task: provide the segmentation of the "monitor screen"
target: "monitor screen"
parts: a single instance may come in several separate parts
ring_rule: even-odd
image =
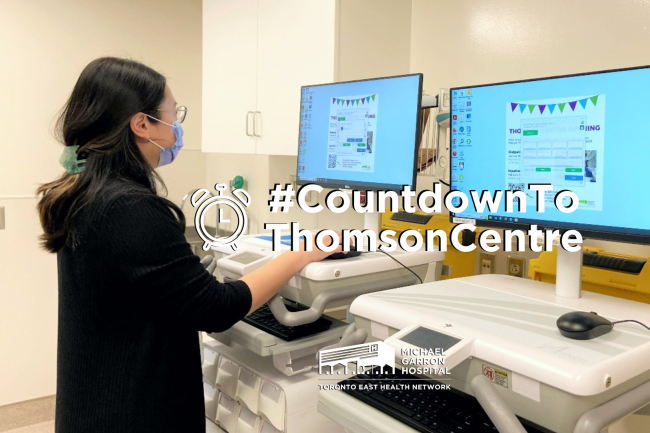
[[[468,198],[473,189],[479,196],[484,191],[504,191],[497,213],[490,212],[486,206],[482,212],[477,211],[471,201],[464,211],[450,214],[450,218],[464,218],[475,220],[476,225],[509,228],[524,228],[531,223],[545,228],[576,229],[585,237],[643,243],[650,243],[650,222],[647,218],[650,194],[644,173],[650,160],[650,139],[644,127],[650,115],[650,67],[630,69],[451,89],[451,189],[462,191]],[[554,206],[554,197],[560,190],[570,190],[578,196],[578,209],[570,213],[563,213]],[[505,210],[505,190],[522,190],[526,195],[526,207],[508,214]],[[527,188],[531,184],[553,184],[553,190],[545,193],[545,213],[536,212],[536,192]]]
[[[314,183],[324,187],[333,188],[384,190],[400,190],[404,184],[415,188],[415,160],[419,135],[422,74],[302,87],[297,172],[297,184]]]

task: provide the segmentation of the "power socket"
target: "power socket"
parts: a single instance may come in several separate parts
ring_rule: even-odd
[[[496,273],[496,255],[494,254],[482,252],[479,256],[479,274],[492,274]]]
[[[523,278],[525,278],[526,259],[519,257],[508,256],[507,265],[507,275]]]

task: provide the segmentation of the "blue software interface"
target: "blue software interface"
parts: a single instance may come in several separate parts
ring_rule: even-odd
[[[650,68],[637,69],[459,89],[452,89],[451,136],[451,187],[470,196],[470,191],[488,191],[523,190],[527,197],[525,212],[505,213],[505,192],[497,214],[476,211],[471,203],[464,212],[453,214],[457,217],[515,223],[548,222],[558,227],[569,227],[644,235],[649,235],[650,185],[645,174],[650,168],[650,136],[647,129],[650,116]],[[578,195],[579,208],[571,213],[562,213],[552,204],[556,192],[569,189]],[[528,184],[553,184],[554,190],[545,194],[545,213],[536,212],[536,193],[527,189]]]
[[[412,185],[414,178],[416,134],[419,110],[421,74],[353,82],[302,87],[297,177],[300,183],[314,182],[325,186],[346,187],[364,186],[377,189],[384,188],[401,189],[402,185]]]

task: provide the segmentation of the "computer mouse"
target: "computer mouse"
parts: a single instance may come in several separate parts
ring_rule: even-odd
[[[346,253],[341,252],[335,253],[330,255],[325,258],[327,260],[336,260],[349,258],[356,257],[362,254],[362,252],[356,250],[356,245],[352,244],[350,246],[350,251]]]
[[[594,312],[575,311],[567,313],[559,317],[556,323],[561,334],[568,338],[582,340],[587,340],[595,338],[610,332],[613,328],[612,322]]]
[[[358,251],[350,251],[346,253],[340,252],[332,254],[326,257],[325,260],[335,260],[356,257],[362,254],[362,252]]]

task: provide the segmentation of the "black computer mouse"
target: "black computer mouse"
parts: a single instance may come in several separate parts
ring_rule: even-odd
[[[561,334],[566,337],[573,339],[583,340],[587,340],[595,338],[610,332],[613,328],[612,322],[594,312],[575,311],[567,313],[559,317],[556,323]]]
[[[341,252],[335,253],[330,255],[325,258],[327,260],[336,260],[349,258],[356,257],[362,254],[362,252],[356,250],[356,245],[352,244],[350,246],[350,251],[346,253]]]

